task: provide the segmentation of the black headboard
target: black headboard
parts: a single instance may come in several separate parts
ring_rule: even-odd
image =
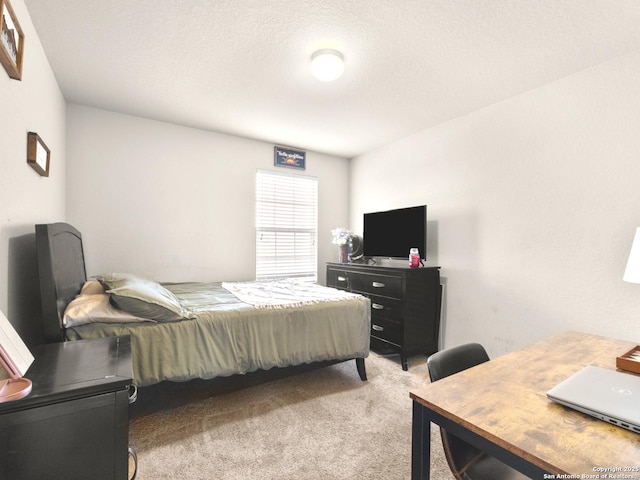
[[[43,321],[43,330],[45,342],[59,342],[64,340],[64,330],[62,322],[64,311],[69,302],[79,293],[86,279],[86,272],[81,233],[71,225],[64,223],[36,224],[36,241]]]

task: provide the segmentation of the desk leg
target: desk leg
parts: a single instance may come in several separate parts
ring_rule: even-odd
[[[413,401],[412,438],[412,472],[411,476],[412,480],[430,480],[430,455],[431,441],[430,428],[431,422],[425,414],[425,408],[417,402]]]

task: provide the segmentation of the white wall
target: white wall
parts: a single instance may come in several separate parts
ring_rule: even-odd
[[[39,342],[39,334],[34,327],[39,327],[40,317],[39,292],[35,254],[34,224],[64,220],[65,202],[65,103],[24,4],[22,0],[12,0],[12,5],[25,36],[25,47],[23,60],[22,81],[12,80],[0,65],[0,103],[2,110],[0,117],[0,308],[28,343]],[[51,165],[49,178],[41,177],[26,163],[27,135],[29,131],[37,132],[51,150]]]
[[[481,341],[494,356],[518,348],[544,337],[570,328],[640,342],[640,286],[621,281],[635,229],[640,223],[640,55],[630,55],[616,59],[487,108],[421,132],[352,160],[351,181],[351,226],[361,232],[363,212],[427,203],[428,207],[428,260],[439,265],[446,287],[441,342],[445,347],[469,341]]]
[[[257,169],[273,169],[273,144],[134,117],[76,105],[67,105],[68,146],[67,193],[67,219],[83,233],[88,274],[93,275],[109,271],[133,272],[163,281],[198,281],[249,280],[255,278],[255,175]],[[299,174],[319,177],[319,282],[325,283],[325,261],[335,261],[337,254],[330,242],[330,229],[348,225],[349,211],[348,199],[349,161],[342,158],[307,152],[307,169]],[[298,173],[287,169],[277,167],[278,171]]]

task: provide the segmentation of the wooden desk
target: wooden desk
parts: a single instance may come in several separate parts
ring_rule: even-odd
[[[585,366],[591,364],[615,370],[615,357],[631,349],[634,343],[576,332],[568,332],[511,353],[410,392],[413,404],[412,459],[412,479],[429,479],[430,457],[430,422],[434,422],[534,479],[557,478],[558,474],[580,475],[599,475],[604,478],[598,468],[619,468],[613,475],[630,475],[622,478],[640,479],[640,435],[551,402],[545,395],[548,390]]]

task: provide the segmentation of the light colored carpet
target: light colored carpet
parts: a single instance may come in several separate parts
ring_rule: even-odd
[[[293,373],[270,380],[266,371],[254,375],[254,384],[220,388],[210,382],[203,382],[194,387],[188,384],[173,384],[168,394],[166,385],[139,391],[139,402],[154,405],[133,414],[130,426],[131,443],[138,455],[138,480],[180,479],[185,480],[311,479],[380,480],[410,479],[411,470],[411,427],[412,403],[408,395],[411,389],[428,382],[426,359],[414,358],[407,373],[402,371],[397,356],[383,356],[372,353],[366,361],[369,380],[363,383],[358,377],[354,361]],[[432,479],[452,479],[444,457],[437,428],[432,428]],[[233,377],[231,383],[242,377]]]

